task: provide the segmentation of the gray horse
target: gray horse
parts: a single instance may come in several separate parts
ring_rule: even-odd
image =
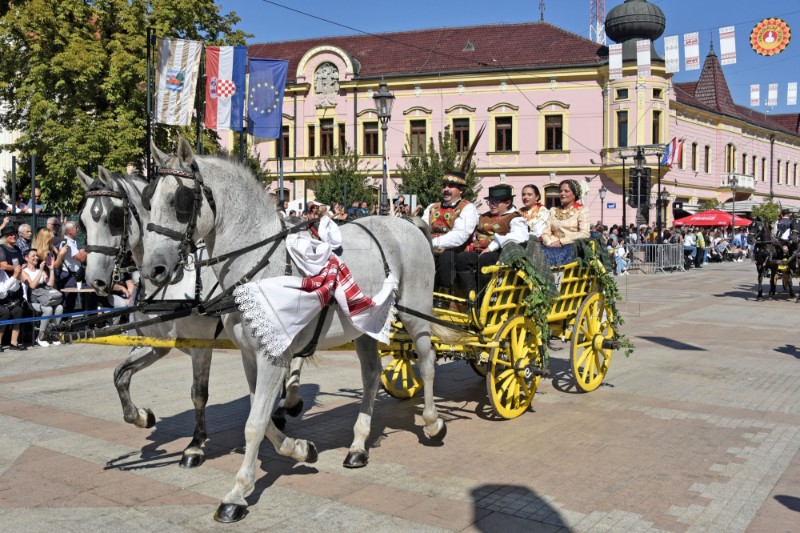
[[[189,229],[193,240],[204,239],[210,255],[216,257],[235,252],[281,233],[282,225],[274,206],[261,186],[244,166],[220,158],[204,156],[195,157],[188,142],[180,138],[176,155],[168,156],[154,147],[153,152],[161,174],[152,191],[150,224],[145,235],[146,254],[140,271],[159,285],[167,284],[181,268],[184,254],[178,241],[184,241]],[[259,445],[265,434],[279,454],[308,462],[316,461],[317,453],[313,442],[285,437],[270,420],[269,412],[275,402],[292,355],[309,345],[317,325],[314,321],[296,337],[277,366],[257,354],[261,347],[238,312],[231,312],[222,320],[230,336],[242,349],[252,402],[245,428],[246,451],[233,488],[223,499],[214,518],[227,522],[239,520],[244,516],[247,505],[245,498],[254,490]],[[385,280],[382,253],[391,271],[399,281],[397,303],[430,315],[431,309],[434,267],[428,240],[414,225],[395,217],[369,217],[341,227],[344,244],[343,259],[366,295],[377,294]],[[356,331],[347,320],[334,313],[328,313],[321,328],[318,348],[334,347],[354,339],[361,366],[364,391],[360,411],[345,466],[365,466],[367,461],[366,446],[381,370],[377,341]],[[434,354],[431,349],[429,322],[402,312],[398,315],[415,342],[421,375],[425,382],[423,419],[425,434],[432,439],[442,439],[447,429],[436,411],[432,388],[434,381]],[[285,242],[277,241],[227,259],[213,266],[223,290],[235,286],[256,265],[263,263],[268,247],[276,246],[267,265],[252,276],[254,281],[283,275],[286,264]],[[193,190],[195,202],[191,218],[186,215],[187,190]]]
[[[142,240],[144,228],[149,221],[149,214],[142,206],[141,193],[148,183],[137,177],[109,172],[101,166],[97,182],[79,170],[76,173],[86,192],[97,196],[89,196],[80,216],[85,229],[88,248],[86,279],[99,296],[106,296],[112,291],[116,252],[127,239],[127,248],[131,251],[135,262],[139,265],[144,255]],[[212,349],[182,349],[191,356],[193,371],[191,395],[194,406],[196,423],[192,440],[186,448],[179,463],[183,467],[196,467],[204,462],[203,445],[207,439],[205,410],[208,399],[208,387]],[[125,421],[143,428],[151,428],[155,423],[155,416],[149,408],[141,409],[134,404],[130,396],[130,383],[135,374],[164,357],[171,350],[166,348],[134,347],[126,359],[114,370],[114,381],[122,406]],[[201,316],[193,316],[165,323],[154,324],[137,330],[138,334],[158,337],[212,339],[220,319]],[[192,300],[195,296],[195,277],[194,272],[159,292],[156,300]],[[112,209],[127,210],[127,225],[120,231],[111,230]],[[205,269],[201,276],[205,298],[217,282],[210,269]],[[146,295],[152,295],[158,288],[145,279],[142,285]],[[131,314],[132,320],[145,320],[159,315]],[[120,196],[126,196],[128,204]]]

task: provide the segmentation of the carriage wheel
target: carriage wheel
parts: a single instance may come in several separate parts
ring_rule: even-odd
[[[418,367],[416,361],[416,354],[411,350],[399,352],[388,352],[392,359],[384,369],[381,375],[381,383],[384,390],[391,396],[398,399],[407,399],[411,398],[423,388],[424,384]],[[382,351],[381,355],[385,355]]]
[[[518,417],[528,409],[536,392],[541,377],[531,366],[542,368],[542,342],[541,337],[534,324],[528,317],[516,316],[507,321],[497,333],[496,339],[501,345],[492,349],[487,369],[486,381],[489,398],[497,414],[507,419]]]
[[[614,333],[612,326],[613,317],[611,311],[599,293],[595,292],[589,295],[580,307],[576,316],[571,341],[571,351],[570,355],[573,374],[577,387],[585,392],[594,391],[602,382],[608,369],[613,349],[603,347],[604,341],[613,339]]]

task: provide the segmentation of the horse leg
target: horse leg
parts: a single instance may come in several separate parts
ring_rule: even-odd
[[[122,405],[124,420],[141,428],[152,428],[155,424],[155,416],[149,408],[139,409],[132,401],[130,395],[130,383],[133,375],[157,361],[169,353],[170,349],[156,349],[148,347],[135,347],[129,353],[127,359],[114,370],[114,383]]]
[[[202,447],[207,439],[207,431],[205,415],[205,410],[208,399],[208,387],[212,353],[212,349],[192,349],[190,353],[193,369],[193,381],[191,393],[195,411],[196,424],[192,440],[184,450],[183,455],[179,463],[181,467],[190,468],[200,466],[205,459]]]
[[[355,340],[355,348],[360,361],[363,390],[362,401],[358,417],[353,429],[354,438],[343,464],[344,468],[357,468],[366,467],[368,460],[368,452],[366,448],[366,442],[371,430],[371,420],[380,380],[382,368],[376,340],[364,334]]]
[[[292,360],[289,373],[284,384],[283,393],[276,409],[272,416],[272,421],[279,430],[283,431],[286,423],[286,415],[297,417],[302,413],[303,407],[303,401],[300,395],[300,376],[304,359],[300,357],[294,357]]]
[[[429,325],[414,317],[403,316],[403,323],[414,340],[414,344],[418,357],[418,365],[423,382],[424,406],[423,410],[424,432],[427,437],[434,441],[442,441],[447,433],[446,423],[439,417],[435,402],[433,388],[435,379],[435,361],[436,355],[431,345]]]
[[[246,447],[243,462],[236,476],[234,487],[223,499],[214,516],[215,520],[222,522],[235,522],[245,517],[247,506],[246,497],[252,493],[255,485],[256,462],[261,442],[266,435],[280,455],[294,458],[299,461],[315,462],[319,456],[313,443],[299,439],[290,439],[277,430],[271,421],[269,413],[277,398],[286,372],[282,367],[274,366],[263,357],[259,357],[257,362],[258,372],[255,393],[245,428]]]
[[[762,300],[763,298],[763,268],[759,268],[757,269],[758,277],[758,289],[757,300]]]

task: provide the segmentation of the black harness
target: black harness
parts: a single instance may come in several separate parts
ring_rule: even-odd
[[[79,217],[82,221],[83,211],[88,207],[91,216],[94,221],[99,221],[105,211],[107,214],[107,222],[111,235],[120,237],[120,243],[118,247],[91,245],[86,245],[85,250],[89,253],[97,253],[109,256],[114,256],[114,266],[112,274],[112,284],[121,281],[122,265],[129,246],[129,237],[131,218],[135,220],[142,232],[142,221],[135,207],[130,201],[127,193],[123,191],[115,191],[106,188],[95,181],[86,193],[87,199]],[[111,203],[111,197],[122,201],[123,206],[116,206]]]

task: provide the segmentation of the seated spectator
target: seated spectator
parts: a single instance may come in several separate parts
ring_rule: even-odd
[[[615,273],[617,275],[628,274],[628,269],[630,265],[630,262],[625,244],[626,244],[625,238],[620,238],[614,248],[614,256],[616,264]]]
[[[24,309],[22,287],[20,283],[20,279],[22,268],[21,264],[15,263],[9,273],[5,268],[0,269],[0,321],[14,320],[18,320],[23,317]],[[19,343],[19,337],[20,325],[18,323],[11,325],[11,329],[9,349],[22,351],[27,350],[25,346]],[[0,340],[4,335],[9,326],[5,325],[0,328]],[[13,233],[13,228],[6,227],[3,231],[11,230]]]
[[[29,213],[30,209],[27,204],[23,199],[22,193],[17,195],[16,203],[15,208],[16,206],[16,212],[23,213]]]
[[[28,300],[34,309],[40,310],[42,317],[39,334],[34,342],[40,346],[46,347],[50,344],[45,340],[44,335],[50,321],[48,317],[63,314],[63,307],[62,302],[47,304],[39,298],[39,289],[48,289],[55,290],[56,282],[55,270],[52,266],[54,257],[48,253],[44,262],[40,261],[37,250],[32,248],[25,255],[25,266],[22,271],[21,281],[28,285]],[[59,324],[62,318],[54,318],[54,323]]]
[[[16,242],[16,246],[24,256],[29,249],[30,251],[32,244],[32,227],[28,224],[21,224],[18,228],[18,237]]]
[[[354,219],[360,216],[360,202],[357,200],[353,200],[351,207],[348,208],[346,213],[349,219]]]
[[[337,203],[334,204],[333,218],[337,223],[341,223],[347,220],[347,214],[344,209],[344,205]]]

